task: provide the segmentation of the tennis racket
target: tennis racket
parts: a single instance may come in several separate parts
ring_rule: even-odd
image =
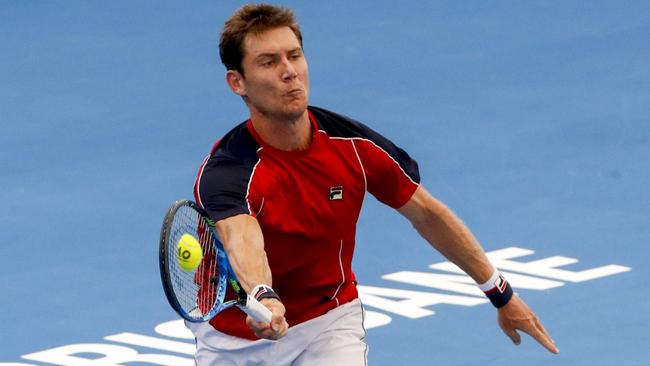
[[[271,311],[254,298],[246,293],[237,279],[228,259],[227,254],[215,231],[214,223],[203,209],[190,200],[180,200],[173,203],[166,213],[161,230],[159,259],[161,279],[165,294],[172,308],[183,318],[191,322],[206,322],[225,309],[236,306],[259,322],[270,322],[272,317]],[[179,242],[184,235],[191,235],[199,243],[202,254],[199,263],[191,268],[181,265],[182,252],[179,248]],[[225,301],[226,292],[229,285],[237,296],[235,300]]]

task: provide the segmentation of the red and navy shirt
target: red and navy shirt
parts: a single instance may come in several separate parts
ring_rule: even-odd
[[[417,164],[407,153],[376,132],[359,122],[323,109],[310,106],[308,110],[313,132],[312,141],[308,149],[288,152],[276,149],[261,139],[250,120],[238,125],[217,142],[200,168],[194,188],[195,199],[215,221],[239,214],[246,214],[256,217],[263,233],[264,245],[272,275],[272,284],[286,308],[285,318],[292,326],[319,316],[340,305],[357,298],[356,282],[351,266],[355,242],[356,225],[366,190],[380,201],[394,208],[402,207],[417,189],[420,180]],[[245,323],[245,313],[235,309],[226,309],[209,322],[219,331],[242,338],[257,339]]]

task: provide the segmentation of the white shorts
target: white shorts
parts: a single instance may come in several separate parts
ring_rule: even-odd
[[[277,342],[263,339],[253,341],[224,334],[216,330],[208,323],[192,323],[186,322],[186,326],[192,331],[196,338],[197,349],[195,359],[197,366],[247,366],[258,365],[289,366],[329,366],[336,365],[363,366],[367,365],[367,354],[368,348],[365,342],[366,331],[363,326],[364,311],[360,301],[356,299],[330,311],[326,314],[289,328],[287,334]]]

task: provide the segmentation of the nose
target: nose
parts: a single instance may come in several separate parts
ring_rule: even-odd
[[[290,81],[296,78],[297,76],[298,75],[294,65],[286,58],[283,59],[284,68],[282,74],[282,80],[285,81]]]

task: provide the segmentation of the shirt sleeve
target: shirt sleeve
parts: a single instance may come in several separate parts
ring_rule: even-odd
[[[417,162],[409,156],[406,152],[378,133],[361,124],[363,135],[353,140],[356,149],[362,164],[366,178],[367,190],[380,201],[394,208],[402,207],[411,197],[419,185],[420,179]]]
[[[249,183],[252,177],[254,168],[251,164],[222,157],[217,154],[214,154],[205,160],[199,171],[194,188],[194,193],[196,202],[205,209],[212,220],[217,221],[222,219],[240,214],[246,214],[253,215],[250,204],[248,194]]]

